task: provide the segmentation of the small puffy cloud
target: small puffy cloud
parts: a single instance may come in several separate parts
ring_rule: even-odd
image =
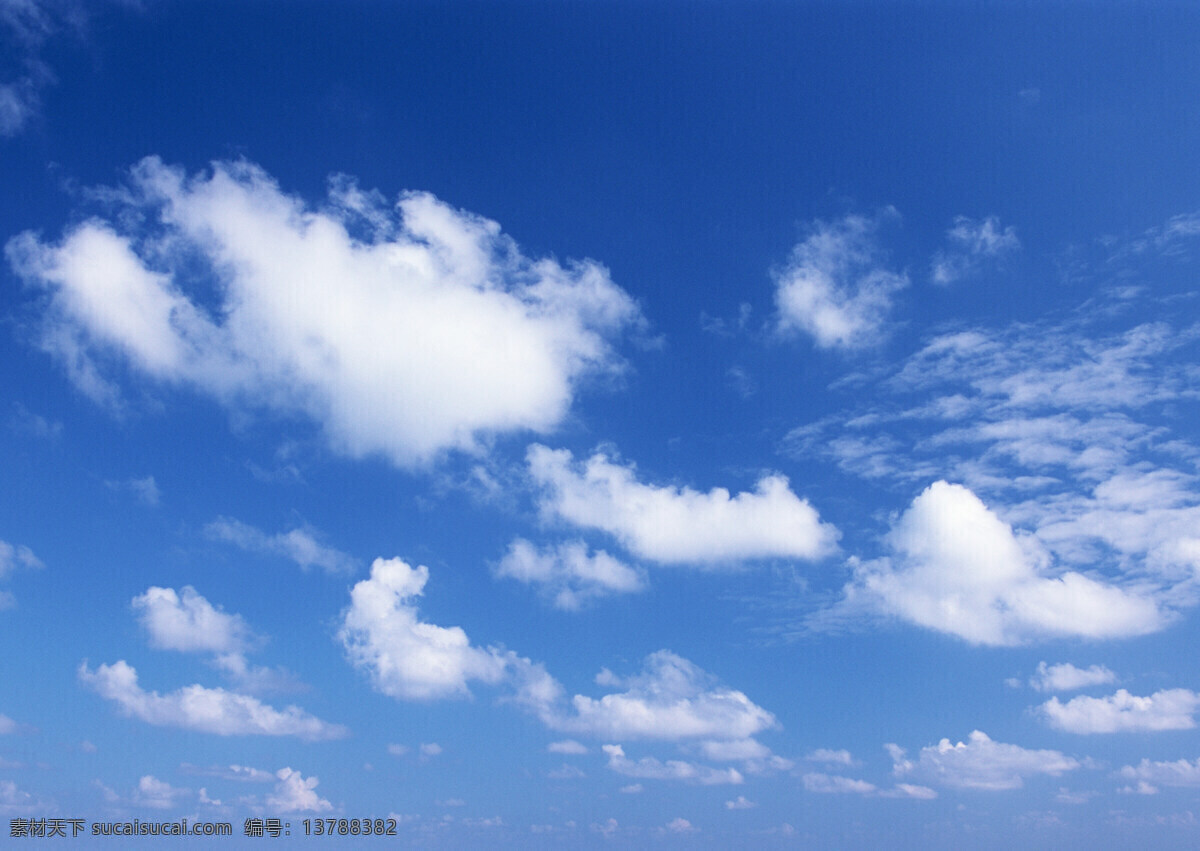
[[[1001,229],[998,217],[990,216],[981,221],[964,216],[957,216],[952,227],[946,235],[951,248],[938,252],[934,257],[931,270],[931,279],[936,284],[947,285],[976,273],[985,260],[992,259],[1014,252],[1020,248],[1020,242],[1012,225]]]
[[[368,673],[377,691],[399,699],[420,700],[467,696],[468,682],[474,680],[495,684],[506,677],[507,658],[494,649],[482,649],[471,644],[465,632],[460,627],[442,627],[419,620],[415,599],[421,595],[430,575],[427,566],[412,567],[399,558],[379,559],[372,564],[370,579],[358,582],[351,591],[351,605],[344,611],[338,636],[351,663]]]
[[[821,748],[813,751],[804,758],[808,761],[835,764],[851,766],[856,764],[850,752],[844,749],[831,749]]]
[[[419,747],[419,751],[422,756],[427,758],[439,755],[444,752],[442,746],[436,743],[422,743]]]
[[[1071,571],[1055,576],[1044,575],[1050,558],[1030,536],[1019,537],[966,487],[937,481],[920,494],[893,527],[887,538],[897,558],[857,564],[855,581],[846,587],[847,603],[870,606],[928,628],[958,636],[973,644],[1008,646],[1051,637],[1112,638],[1146,634],[1162,628],[1169,619],[1152,598]]]
[[[407,746],[400,744],[393,744],[395,743],[387,745],[387,751],[390,755],[400,757],[407,755],[411,749]]]
[[[883,337],[883,325],[891,308],[893,295],[910,284],[907,275],[888,270],[882,264],[880,251],[875,242],[878,220],[852,214],[834,223],[816,222],[807,238],[795,247],[786,266],[774,274],[780,331],[800,331],[811,336],[819,348],[856,348],[871,345]]]
[[[230,543],[244,550],[269,554],[289,559],[305,570],[315,567],[332,574],[349,574],[357,570],[358,562],[352,556],[320,543],[312,531],[299,528],[276,534],[269,534],[233,518],[219,517],[205,527],[206,534],[212,539]]]
[[[725,808],[729,810],[739,810],[750,809],[756,807],[756,803],[747,799],[743,796],[739,795],[735,799],[725,801]]]
[[[1043,661],[1037,667],[1036,674],[1028,681],[1035,690],[1046,692],[1057,692],[1070,691],[1097,685],[1111,684],[1116,681],[1116,674],[1105,666],[1093,665],[1083,670],[1069,663],[1050,665]]]
[[[304,778],[300,772],[286,766],[275,773],[278,780],[273,792],[265,799],[266,810],[274,813],[327,812],[333,809],[332,803],[318,795],[315,790],[318,784],[318,778],[314,777]]]
[[[652,757],[645,757],[636,761],[629,759],[620,745],[607,744],[602,746],[602,750],[608,757],[608,767],[615,772],[623,775],[642,779],[665,780],[675,780],[702,785],[739,784],[744,782],[743,775],[734,768],[720,769],[679,760],[669,760],[664,762]]]
[[[508,551],[494,571],[497,576],[539,586],[557,609],[576,610],[589,600],[614,594],[642,591],[646,583],[640,573],[602,550],[589,555],[587,544],[581,541],[566,542],[554,547],[540,550],[527,540],[518,538],[511,543]]]
[[[178,799],[191,794],[190,790],[172,787],[169,783],[158,779],[151,775],[146,775],[140,778],[138,785],[134,790],[131,799],[132,803],[136,805],[159,809],[169,809],[177,804]]]
[[[221,735],[249,735],[294,736],[306,741],[343,738],[348,732],[345,727],[325,722],[292,705],[280,711],[252,697],[223,689],[191,685],[165,695],[142,689],[138,683],[137,671],[121,660],[111,665],[102,664],[93,672],[84,663],[77,672],[81,681],[101,696],[118,704],[125,714],[156,726],[176,727]]]
[[[802,783],[806,791],[819,793],[858,794],[870,794],[876,791],[877,787],[869,782],[845,777],[814,772],[802,775]]]
[[[589,375],[621,369],[611,343],[625,330],[644,324],[639,308],[598,263],[529,259],[495,222],[452,207],[425,193],[404,193],[395,206],[344,177],[333,178],[326,203],[318,209],[283,191],[267,173],[249,161],[215,163],[209,173],[192,176],[151,156],[132,168],[127,188],[101,191],[112,209],[69,229],[56,245],[27,232],[8,242],[8,260],[22,279],[50,294],[42,330],[42,346],[59,357],[81,390],[111,404],[120,396],[111,378],[114,361],[162,384],[191,387],[234,409],[306,416],[320,426],[333,450],[352,457],[382,455],[401,467],[427,464],[445,450],[480,451],[496,435],[518,431],[549,432],[567,415],[580,383]]]
[[[1155,784],[1174,787],[1200,787],[1200,758],[1193,761],[1182,759],[1175,761],[1152,761],[1144,758],[1137,766],[1124,766],[1118,773],[1120,777],[1148,785]]]
[[[161,498],[161,492],[153,475],[138,479],[112,480],[104,482],[111,490],[119,490],[131,492],[137,500],[148,506],[157,506]]]
[[[719,685],[714,678],[687,660],[663,649],[646,657],[642,673],[623,680],[609,674],[604,683],[626,689],[597,698],[577,695],[571,700],[571,712],[550,711],[542,719],[551,727],[601,738],[672,740],[698,739],[727,743],[749,739],[757,733],[777,726],[777,721],[771,713],[753,703],[744,693]]]
[[[526,455],[531,476],[542,491],[540,502],[543,513],[583,528],[598,529],[614,536],[626,549],[641,558],[665,564],[692,564],[711,565],[766,558],[816,559],[833,551],[839,534],[831,525],[820,522],[816,509],[790,491],[787,478],[775,474],[760,479],[754,491],[733,495],[722,487],[703,493],[689,488],[646,484],[637,480],[634,468],[615,463],[600,452],[578,465],[570,452],[533,444]]]
[[[697,832],[698,829],[693,826],[688,820],[681,817],[677,817],[669,822],[665,827],[666,831],[676,834],[687,834]]]
[[[550,743],[547,747],[547,752],[570,755],[581,755],[586,754],[590,751],[586,746],[579,742],[569,739]]]
[[[1196,725],[1194,715],[1200,707],[1200,694],[1186,689],[1161,690],[1147,697],[1136,696],[1121,688],[1114,694],[1104,697],[1078,696],[1062,704],[1056,696],[1040,706],[1038,711],[1051,726],[1067,732],[1082,734],[1193,729]]]
[[[45,566],[34,554],[29,547],[22,545],[14,545],[0,539],[0,579],[4,579],[17,569],[40,569]]]
[[[185,586],[178,593],[173,589],[154,586],[132,600],[132,606],[139,621],[148,634],[152,647],[187,652],[240,653],[256,639],[241,616],[229,614],[214,606],[191,586]]]
[[[1016,745],[996,742],[980,731],[973,731],[967,741],[954,744],[944,738],[936,745],[922,748],[916,760],[907,759],[904,749],[894,745],[885,746],[893,759],[893,773],[898,777],[910,776],[941,786],[987,790],[1005,790],[1021,788],[1025,778],[1042,774],[1056,777],[1080,767],[1079,761],[1053,750],[1029,750]]]

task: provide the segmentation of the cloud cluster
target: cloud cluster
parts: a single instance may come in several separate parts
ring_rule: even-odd
[[[587,374],[619,368],[610,340],[643,321],[637,305],[594,261],[567,264],[526,258],[495,222],[453,208],[426,193],[405,193],[392,209],[377,193],[360,191],[349,178],[334,179],[325,205],[316,209],[283,192],[265,171],[249,162],[215,163],[209,173],[192,176],[151,156],[132,168],[128,187],[100,192],[115,208],[109,218],[88,218],[52,245],[27,232],[8,242],[7,254],[14,271],[48,295],[42,345],[59,357],[78,387],[98,400],[116,405],[120,394],[112,378],[115,362],[160,382],[190,386],[234,408],[306,415],[320,426],[334,450],[353,457],[378,454],[403,467],[424,464],[445,450],[477,451],[492,436],[519,430],[549,431],[566,415],[578,385]]]
[[[1041,692],[1057,692],[1070,691],[1097,685],[1111,684],[1116,681],[1115,673],[1103,665],[1093,665],[1083,670],[1069,663],[1049,665],[1043,661],[1038,664],[1035,675],[1029,681],[1031,687]]]
[[[887,537],[895,557],[858,565],[854,582],[846,588],[847,601],[870,606],[925,627],[955,635],[977,645],[1013,645],[1048,637],[1067,636],[1106,638],[1139,635],[1159,630],[1169,619],[1152,598],[1073,572],[1048,575],[1048,558],[1034,538],[1020,538],[967,488],[938,481],[921,493],[895,524]]]
[[[321,544],[314,533],[308,529],[298,528],[275,534],[268,534],[250,525],[232,518],[220,517],[205,526],[205,532],[210,538],[232,544],[246,551],[264,553],[283,557],[295,562],[303,571],[315,567],[331,574],[350,574],[358,568],[358,562],[353,557],[334,548]]]
[[[85,663],[77,670],[80,681],[103,697],[118,704],[126,715],[156,726],[176,727],[220,735],[249,735],[294,736],[306,741],[314,741],[341,738],[349,734],[345,727],[325,722],[294,706],[278,710],[252,697],[222,689],[191,685],[165,695],[142,689],[135,669],[122,660],[111,665],[101,664],[93,672]]]
[[[496,576],[539,586],[555,607],[564,610],[576,610],[592,599],[615,594],[634,593],[644,589],[645,581],[641,573],[601,550],[589,555],[587,544],[581,541],[571,541],[541,549],[525,539],[519,538],[511,543],[508,551],[495,569]]]
[[[760,558],[818,558],[834,550],[839,532],[819,520],[817,510],[790,490],[786,477],[774,474],[760,479],[754,491],[733,494],[721,487],[705,493],[688,488],[647,484],[638,480],[632,467],[615,463],[600,452],[577,464],[571,452],[533,444],[526,454],[530,475],[539,488],[542,513],[584,528],[607,532],[637,557],[662,564],[718,565]]]
[[[1062,704],[1056,696],[1040,706],[1038,711],[1050,726],[1070,733],[1085,734],[1193,729],[1196,725],[1194,715],[1200,707],[1200,694],[1187,689],[1176,688],[1159,691],[1145,697],[1136,696],[1123,689],[1105,697],[1077,696]]]
[[[802,331],[811,336],[819,348],[856,348],[873,344],[882,337],[882,326],[891,306],[893,294],[909,285],[908,275],[887,270],[883,265],[874,238],[879,221],[852,214],[835,223],[816,221],[807,237],[794,248],[786,266],[774,274],[780,331]],[[888,209],[887,214],[894,216],[896,211]]]
[[[420,700],[466,696],[471,680],[497,684],[506,677],[508,660],[499,650],[479,648],[471,644],[465,632],[460,627],[442,627],[420,620],[415,601],[422,594],[429,577],[428,567],[412,567],[399,558],[380,559],[372,564],[370,578],[356,583],[351,592],[351,604],[343,614],[338,636],[351,663],[369,674],[375,688],[382,693],[399,699]]]
[[[936,284],[947,285],[977,273],[984,262],[1014,252],[1020,248],[1020,242],[1012,225],[1002,228],[997,217],[989,216],[981,221],[958,215],[946,235],[950,248],[937,252],[933,260],[930,279]]]
[[[922,748],[916,760],[907,759],[905,750],[892,743],[886,746],[893,759],[893,773],[898,777],[911,776],[936,785],[983,790],[1005,790],[1021,788],[1025,778],[1037,775],[1057,776],[1080,767],[1080,761],[1053,750],[1032,750],[992,740],[979,730],[971,732],[967,742],[950,743],[949,739],[943,739],[936,745]]]

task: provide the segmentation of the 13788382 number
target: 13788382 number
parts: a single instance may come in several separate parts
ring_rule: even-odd
[[[337,819],[329,818],[327,819],[307,819],[303,820],[305,835],[350,836],[396,836],[397,819]]]

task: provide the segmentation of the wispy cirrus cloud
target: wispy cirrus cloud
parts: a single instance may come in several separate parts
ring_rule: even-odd
[[[1020,249],[1020,243],[1013,226],[1001,227],[998,217],[989,216],[979,221],[966,216],[958,216],[946,234],[948,247],[936,252],[931,265],[931,279],[935,284],[946,285],[977,274],[985,262],[993,261]]]

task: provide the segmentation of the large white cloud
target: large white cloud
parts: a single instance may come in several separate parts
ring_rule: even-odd
[[[878,221],[852,214],[834,223],[816,221],[809,236],[795,247],[787,265],[775,274],[777,304],[781,331],[799,330],[811,335],[820,348],[851,348],[869,345],[880,340],[893,295],[909,283],[907,275],[887,270],[882,264],[874,238]]]
[[[1136,696],[1123,689],[1104,697],[1077,696],[1062,704],[1056,696],[1040,706],[1038,711],[1052,727],[1068,732],[1082,734],[1192,729],[1196,726],[1194,715],[1200,707],[1200,694],[1187,689],[1178,688],[1159,691],[1145,697]]]
[[[687,488],[646,484],[637,480],[634,468],[615,463],[600,452],[578,465],[570,452],[533,444],[527,454],[530,474],[542,490],[541,504],[543,512],[584,528],[598,529],[613,535],[625,548],[641,558],[667,564],[717,564],[772,557],[813,559],[833,551],[838,534],[835,528],[820,521],[816,509],[791,491],[786,478],[776,474],[761,478],[754,491],[732,495],[722,487],[703,493]]]
[[[469,681],[476,680],[494,684],[503,681],[507,672],[507,658],[498,651],[474,646],[460,627],[443,627],[420,621],[414,600],[422,594],[430,572],[426,566],[412,567],[399,558],[374,560],[369,579],[356,583],[351,592],[351,605],[343,614],[339,637],[351,662],[369,673],[376,690],[400,699],[430,699],[467,695]]]
[[[550,548],[539,549],[527,540],[519,538],[512,542],[506,554],[496,567],[495,575],[539,586],[555,607],[564,610],[576,610],[589,600],[614,594],[638,592],[645,587],[645,581],[640,573],[602,550],[590,555],[585,542],[569,541]]]
[[[103,697],[118,704],[126,714],[153,725],[175,727],[220,735],[249,735],[294,736],[307,741],[343,738],[348,732],[345,727],[325,722],[295,706],[278,710],[250,696],[222,689],[191,685],[165,695],[140,688],[136,670],[122,659],[111,665],[101,664],[93,671],[84,664],[78,670],[79,680]]]
[[[1057,776],[1080,767],[1080,761],[1053,750],[1033,750],[994,741],[981,731],[973,731],[966,742],[952,743],[944,738],[936,745],[923,748],[915,761],[907,758],[903,749],[895,745],[886,746],[893,759],[893,772],[898,777],[911,776],[936,785],[987,790],[1008,790],[1022,787],[1025,778],[1041,774]]]
[[[116,208],[108,219],[92,218],[69,230],[59,244],[47,244],[28,232],[8,242],[7,255],[18,275],[49,293],[42,344],[59,356],[80,388],[109,403],[117,397],[110,367],[114,358],[157,380],[194,387],[232,406],[306,414],[320,425],[334,449],[352,456],[382,454],[401,466],[425,463],[445,449],[476,450],[493,435],[516,430],[548,431],[561,422],[583,375],[619,366],[609,340],[642,320],[637,306],[594,261],[567,264],[526,258],[496,223],[451,207],[428,194],[406,193],[392,209],[377,193],[361,192],[348,178],[334,180],[326,204],[317,210],[282,191],[265,171],[248,162],[216,163],[210,173],[191,177],[151,156],[132,168],[129,188],[101,192]]]
[[[896,557],[857,565],[855,582],[846,588],[850,603],[871,605],[924,627],[955,635],[977,645],[1012,645],[1050,637],[1112,638],[1145,634],[1161,628],[1168,618],[1152,598],[1071,571],[1048,576],[1049,557],[1033,538],[1015,536],[1012,527],[998,518],[966,487],[938,481],[921,493],[894,525],[887,539]]]

